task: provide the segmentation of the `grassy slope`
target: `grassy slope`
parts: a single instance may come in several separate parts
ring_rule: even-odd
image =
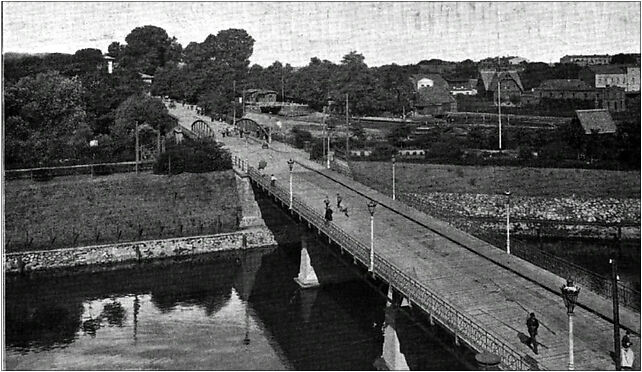
[[[396,170],[397,184],[400,191],[421,193],[436,192],[495,194],[510,189],[516,196],[538,196],[549,197],[574,195],[578,197],[595,198],[640,198],[640,172],[625,172],[600,170],[505,167],[460,166],[449,165],[397,163]],[[367,177],[391,184],[391,164],[378,162],[352,162],[352,171]]]
[[[5,240],[7,251],[45,249],[108,243],[112,242],[231,231],[237,229],[236,214],[238,203],[233,172],[223,172],[200,174],[183,174],[171,177],[149,174],[118,174],[92,179],[88,177],[72,177],[58,178],[46,183],[35,183],[25,180],[5,183],[5,205],[6,231]],[[33,239],[31,246],[26,246],[27,234]],[[79,234],[74,244],[74,232]],[[123,231],[118,239],[118,229]],[[100,236],[96,240],[96,232],[100,232]],[[54,235],[56,240],[51,244]],[[141,226],[143,230],[139,237]]]

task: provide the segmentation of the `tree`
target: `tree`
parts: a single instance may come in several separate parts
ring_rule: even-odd
[[[72,64],[69,70],[71,75],[81,75],[89,73],[96,71],[98,67],[104,63],[102,52],[99,49],[87,48],[76,51],[72,58]]]
[[[122,52],[119,62],[122,67],[139,72],[154,75],[157,68],[165,65],[166,61],[177,60],[180,56],[181,49],[175,38],[170,38],[164,29],[154,26],[148,25],[141,27],[137,27],[130,32],[125,39],[127,43]]]
[[[54,165],[65,159],[78,159],[86,150],[92,133],[86,122],[86,113],[82,98],[82,86],[79,78],[67,78],[56,72],[48,72],[22,78],[14,85],[8,86],[5,93],[6,141],[7,166],[25,166]]]

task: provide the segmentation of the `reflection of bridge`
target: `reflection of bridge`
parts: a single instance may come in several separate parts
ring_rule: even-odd
[[[302,220],[314,231],[353,258],[358,267],[365,271],[370,264],[370,232],[368,228],[370,217],[365,204],[370,200],[376,201],[375,223],[374,276],[376,280],[388,283],[415,307],[455,335],[455,340],[463,342],[478,352],[488,351],[499,355],[504,369],[565,369],[568,361],[567,316],[559,288],[566,280],[509,254],[480,240],[347,178],[327,170],[307,160],[308,154],[276,142],[268,149],[247,145],[236,137],[222,139],[235,156],[235,167],[238,172],[246,173],[253,183],[285,208],[289,207],[288,179],[290,174],[285,160],[294,158],[292,215]],[[608,352],[613,350],[613,330],[611,301],[583,288],[575,312],[575,364],[578,369],[612,369],[614,364]],[[541,323],[539,341],[544,346],[536,356],[522,340],[526,332],[524,323],[530,311],[537,313]],[[340,193],[350,210],[349,218],[336,213],[333,223],[325,223],[322,215],[324,198]],[[640,326],[639,313],[620,308],[621,325],[639,334]],[[267,175],[274,174],[278,180],[275,187],[270,185],[269,179],[250,166],[264,159],[268,160]]]

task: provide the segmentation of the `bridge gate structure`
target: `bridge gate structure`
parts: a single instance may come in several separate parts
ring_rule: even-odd
[[[253,134],[258,134],[257,138],[264,140],[268,143],[272,143],[272,130],[270,126],[262,125],[255,121],[251,119],[247,118],[242,118],[239,120],[237,120],[237,126],[241,129],[246,133]]]
[[[195,121],[191,124],[191,128],[192,132],[196,134],[197,138],[202,138],[215,137],[215,132],[213,128],[209,124],[204,121],[199,119]]]

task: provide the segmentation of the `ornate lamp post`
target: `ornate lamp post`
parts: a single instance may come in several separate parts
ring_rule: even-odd
[[[569,326],[569,359],[568,370],[574,370],[574,362],[573,339],[573,311],[576,304],[578,296],[580,292],[580,288],[574,285],[573,279],[568,279],[566,285],[561,286],[561,291],[564,302],[567,309],[568,318]]]
[[[392,199],[395,200],[396,198],[395,188],[396,184],[395,173],[395,167],[396,159],[394,153],[392,156]]]
[[[374,216],[375,208],[377,205],[376,201],[371,200],[367,205],[371,218],[370,219],[370,233],[371,231],[370,238],[370,264],[369,271],[372,272],[374,271]]]
[[[506,213],[506,250],[509,255],[510,253],[510,202],[510,198],[511,192],[509,191],[505,191],[505,195],[507,196]]]
[[[287,162],[287,163],[289,167],[289,188],[290,194],[289,205],[289,209],[292,209],[293,203],[293,194],[292,181],[292,177],[294,161],[291,159],[290,158]]]

